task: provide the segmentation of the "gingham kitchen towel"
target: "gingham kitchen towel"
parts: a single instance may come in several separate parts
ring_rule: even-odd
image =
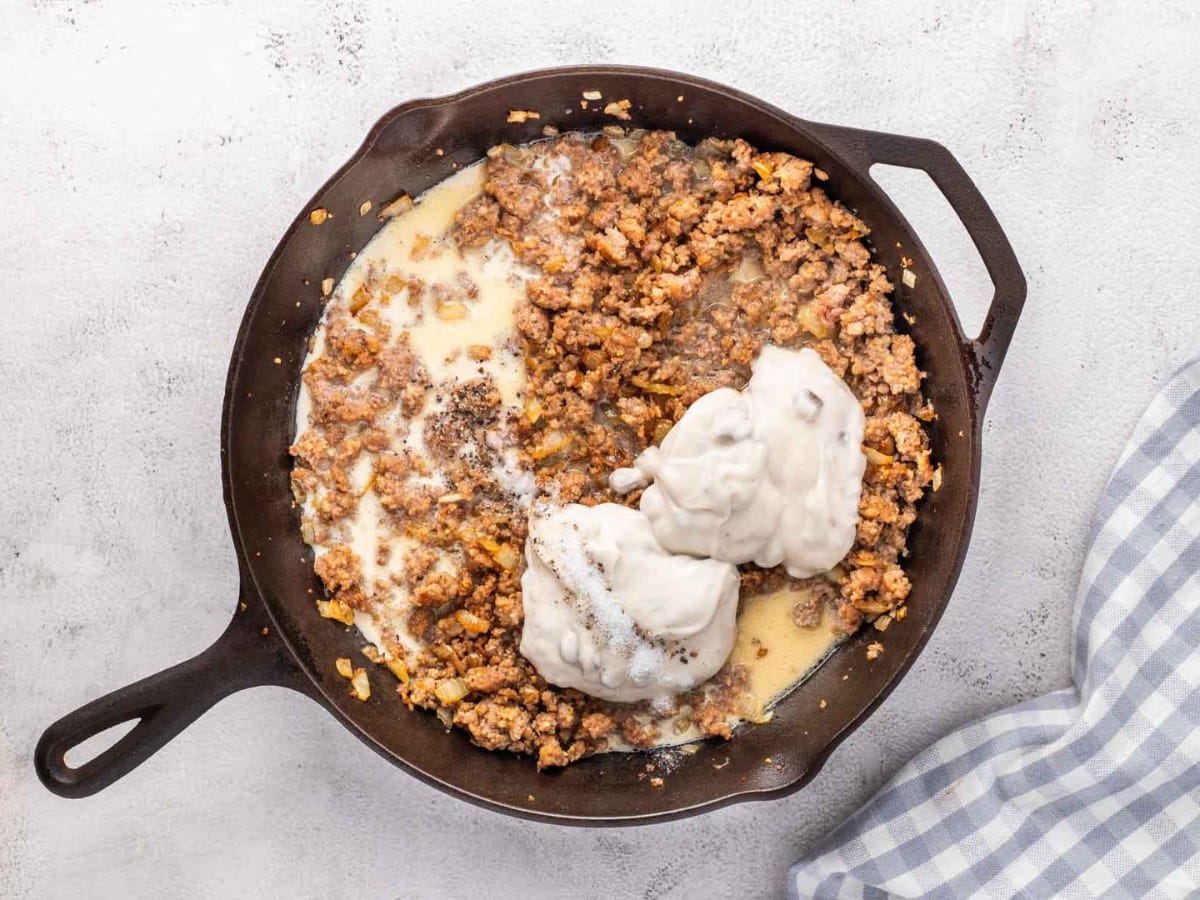
[[[965,898],[969,897],[1100,898],[1200,896],[1200,353],[1173,375],[1142,417],[1105,490],[1076,600],[1072,686],[994,715],[942,739],[905,766],[883,791],[829,838],[823,850],[791,868],[788,894],[793,898]]]

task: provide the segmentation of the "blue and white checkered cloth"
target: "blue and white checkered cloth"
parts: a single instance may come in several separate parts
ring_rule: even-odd
[[[942,739],[905,766],[881,793],[831,836],[823,849],[792,867],[788,881],[790,898],[934,898],[1001,897],[1057,898],[1200,897],[1200,356],[1193,356],[1160,391],[1135,429],[1103,496],[1076,600],[1072,686],[991,716]]]

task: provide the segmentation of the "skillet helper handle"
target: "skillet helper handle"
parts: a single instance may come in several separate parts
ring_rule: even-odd
[[[35,768],[42,783],[53,793],[69,798],[80,798],[96,793],[132,771],[223,698],[244,688],[269,684],[299,687],[304,679],[257,603],[248,604],[237,611],[227,629],[209,648],[193,658],[106,695],[62,717],[44,731],[35,749]],[[74,768],[66,762],[65,754],[82,742],[110,728],[131,721],[138,721],[134,728],[94,758]]]
[[[815,130],[856,167],[860,176],[868,178],[871,166],[878,163],[922,170],[928,174],[960,219],[982,260],[994,286],[993,298],[978,337],[969,341],[974,349],[980,377],[977,401],[980,413],[986,407],[1025,302],[1027,291],[1026,281],[1012,247],[990,207],[958,160],[941,144],[927,139],[821,124]]]

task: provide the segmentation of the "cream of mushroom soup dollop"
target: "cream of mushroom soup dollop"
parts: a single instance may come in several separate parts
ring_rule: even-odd
[[[665,551],[739,564],[752,562],[766,569],[783,564],[790,575],[802,578],[830,569],[844,557],[854,542],[865,461],[861,448],[865,419],[860,402],[813,349],[789,350],[766,345],[754,363],[752,378],[741,392],[724,387],[705,395],[693,403],[660,444],[643,452],[630,468],[616,470],[609,482],[618,493],[648,484],[639,502],[659,543]]]
[[[601,699],[620,702],[651,701],[688,691],[710,678],[723,666],[734,645],[739,583],[738,571],[733,564],[669,553],[655,539],[646,516],[638,510],[610,503],[597,505],[538,506],[531,512],[526,550],[527,567],[522,577],[524,619],[520,650],[546,680],[555,685],[574,688]]]

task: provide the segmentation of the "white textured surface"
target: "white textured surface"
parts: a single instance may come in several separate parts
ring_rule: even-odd
[[[456,896],[484,877],[492,897],[778,895],[787,863],[849,812],[914,751],[967,718],[1065,683],[1070,603],[1091,510],[1126,433],[1171,360],[1200,333],[1196,254],[1200,96],[1193,88],[1198,24],[1183,2],[1147,5],[1015,3],[970,11],[939,3],[778,4],[690,4],[424,3],[383,11],[383,4],[261,2],[130,4],[4,1],[0,67],[0,176],[6,213],[0,248],[6,271],[0,346],[0,457],[7,468],[0,539],[0,897]],[[99,694],[200,651],[219,633],[232,603],[236,578],[220,494],[216,432],[227,358],[246,295],[289,219],[388,106],[535,66],[590,61],[632,62],[681,69],[729,83],[810,118],[934,137],[952,148],[992,203],[1029,274],[1030,299],[989,414],[978,525],[958,590],[936,635],[903,684],[800,795],[639,830],[575,831],[515,821],[453,801],[393,770],[307,700],[281,690],[255,689],[225,701],[134,774],[89,801],[57,800],[38,786],[29,763],[36,736],[50,720]],[[970,258],[950,250],[942,269],[967,272]]]

